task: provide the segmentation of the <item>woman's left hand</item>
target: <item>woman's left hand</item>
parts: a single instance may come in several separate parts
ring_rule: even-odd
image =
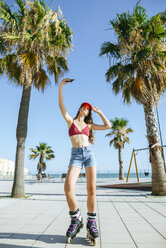
[[[92,110],[98,114],[102,114],[102,112],[99,108],[95,107],[92,107]]]

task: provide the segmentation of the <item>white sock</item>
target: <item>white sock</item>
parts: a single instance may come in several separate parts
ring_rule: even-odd
[[[79,207],[75,212],[69,211],[70,217],[73,218],[78,218],[81,222],[81,213],[79,209]]]

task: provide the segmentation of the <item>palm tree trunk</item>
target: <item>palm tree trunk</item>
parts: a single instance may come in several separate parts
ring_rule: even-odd
[[[16,153],[15,164],[14,180],[13,184],[11,197],[18,198],[25,197],[24,186],[24,165],[25,143],[27,135],[28,116],[30,99],[31,91],[31,86],[23,86],[23,91],[20,105],[18,121],[16,133],[17,143]]]
[[[119,180],[124,180],[125,178],[124,179],[123,167],[122,154],[121,150],[122,151],[121,147],[120,146],[118,149],[119,161]]]
[[[38,174],[41,174],[42,172],[42,168],[43,158],[41,154],[40,156],[38,166],[39,166],[38,170]]]
[[[157,128],[157,124],[154,111],[154,107],[149,103],[144,105],[145,118],[147,131],[147,138],[149,142],[150,155],[150,159],[152,170],[152,194],[155,195],[166,195],[166,177],[163,160],[162,157],[161,149],[159,144],[159,137]]]
[[[38,170],[38,174],[41,174],[42,172],[41,164]]]

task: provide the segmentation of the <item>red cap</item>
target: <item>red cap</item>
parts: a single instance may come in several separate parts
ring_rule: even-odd
[[[80,107],[86,106],[88,109],[92,110],[92,107],[89,103],[85,102],[83,103],[82,103]]]

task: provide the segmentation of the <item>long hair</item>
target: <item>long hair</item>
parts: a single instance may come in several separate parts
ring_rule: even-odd
[[[85,123],[90,124],[94,123],[93,122],[92,116],[92,112],[90,108],[88,115],[84,118]],[[90,129],[89,138],[89,142],[92,144],[94,144],[95,139],[94,134],[95,133],[91,130]],[[77,119],[78,116],[80,112],[80,107],[79,109],[74,119],[74,120]]]

